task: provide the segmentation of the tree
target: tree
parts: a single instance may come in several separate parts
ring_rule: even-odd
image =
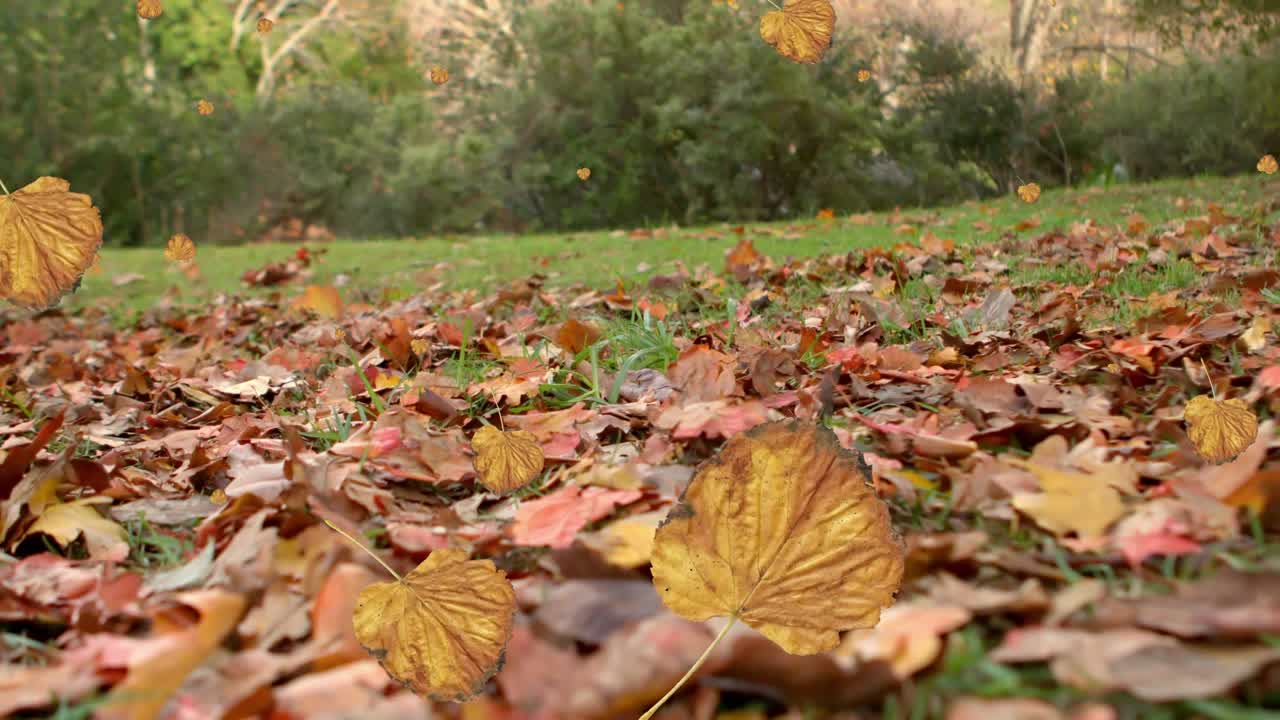
[[[1218,36],[1226,39],[1263,44],[1275,38],[1280,26],[1280,0],[1129,0],[1133,5],[1138,21],[1158,31],[1168,44],[1175,44],[1189,38],[1207,35]]]

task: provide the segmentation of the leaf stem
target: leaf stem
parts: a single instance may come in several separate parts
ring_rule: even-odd
[[[732,615],[727,623],[702,654],[679,681],[638,720],[648,720],[687,682],[709,657],[712,652],[727,635],[729,631],[736,623],[738,619],[737,615]]]
[[[398,581],[403,581],[402,577],[370,549],[347,533],[326,519],[322,519],[324,523],[333,530],[337,532],[349,541],[363,550],[372,557],[390,573]]]
[[[769,4],[776,8],[779,11],[783,11],[783,8],[778,5],[772,0],[766,0]]]
[[[0,182],[0,189],[3,189],[4,194],[6,195],[10,195],[10,193],[5,185],[1,179]]]

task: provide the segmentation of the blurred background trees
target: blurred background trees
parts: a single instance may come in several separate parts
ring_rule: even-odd
[[[0,147],[5,182],[12,188],[47,173],[64,177],[103,206],[109,244],[156,244],[179,230],[207,242],[240,242],[314,226],[347,236],[615,227],[809,217],[821,207],[849,212],[986,197],[1033,179],[1043,185],[1107,182],[1118,163],[1135,179],[1249,171],[1260,155],[1280,148],[1280,61],[1275,36],[1280,0],[835,0],[839,20],[834,48],[818,67],[798,66],[778,57],[756,34],[764,2],[707,0],[168,0],[161,19],[139,22],[131,0],[47,0],[0,5]],[[433,64],[449,69],[449,82],[437,87],[426,75]],[[200,98],[215,104],[212,116],[194,112]],[[255,30],[263,15],[276,23],[268,34]],[[574,175],[584,165],[593,171],[587,183]]]

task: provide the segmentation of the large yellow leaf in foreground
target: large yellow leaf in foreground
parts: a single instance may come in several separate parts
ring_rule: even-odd
[[[1196,396],[1184,408],[1184,419],[1188,427],[1186,432],[1199,453],[1210,462],[1222,463],[1236,456],[1253,444],[1258,434],[1258,419],[1243,399],[1235,398],[1222,401],[1206,396]]]
[[[769,12],[761,19],[760,36],[782,55],[796,62],[810,64],[819,62],[831,44],[836,17],[834,9],[829,0],[786,0],[782,10]]]
[[[504,574],[490,560],[467,560],[467,553],[452,548],[433,551],[416,569],[397,581],[371,584],[360,593],[353,616],[354,632],[360,643],[376,658],[392,677],[419,693],[434,699],[462,702],[481,691],[488,680],[498,671],[513,625],[515,603],[514,590]]]
[[[69,192],[69,181],[51,177],[43,177],[12,193],[0,195],[0,296],[28,308],[43,308],[52,304],[73,287],[93,262],[102,243],[103,227],[99,212],[88,195]]]
[[[724,615],[744,621],[791,654],[812,654],[837,647],[840,630],[875,627],[882,609],[891,603],[904,575],[903,547],[892,529],[887,508],[871,489],[854,452],[843,449],[830,429],[798,420],[762,424],[730,440],[717,456],[700,467],[681,500],[656,533],[652,564],[654,582],[665,604],[680,616],[697,621]]]

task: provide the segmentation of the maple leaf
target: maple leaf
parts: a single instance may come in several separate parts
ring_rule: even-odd
[[[165,253],[164,251],[165,258],[173,262],[184,262],[192,260],[195,256],[196,252],[196,248],[194,243],[190,237],[181,233],[177,233],[170,237],[167,243]]]
[[[146,20],[150,20],[158,17],[163,13],[163,9],[161,0],[137,0],[136,5],[136,10],[138,17]]]
[[[762,39],[777,50],[782,56],[799,63],[811,64],[819,62],[831,44],[836,18],[835,10],[829,0],[786,0],[782,9],[769,12],[761,20],[759,31]]]
[[[429,698],[463,702],[479,693],[501,666],[503,651],[514,627],[515,593],[504,572],[496,568],[491,560],[467,560],[467,553],[453,548],[433,551],[415,570],[393,582],[373,583],[360,592],[352,619],[358,641],[375,657],[391,677]]]
[[[69,192],[69,181],[53,177],[43,177],[12,193],[2,186],[5,195],[0,198],[0,296],[27,308],[43,308],[49,306],[78,284],[81,277],[95,260],[102,242],[103,227],[99,212],[88,195]]]
[[[526,485],[539,476],[542,471],[545,459],[543,450],[532,433],[525,431],[503,431],[487,425],[476,432],[472,439],[472,446],[476,453],[474,464],[479,480],[486,487],[497,494],[507,494]]]
[[[1030,516],[1042,527],[1060,536],[1074,532],[1082,539],[1100,538],[1109,526],[1125,514],[1125,507],[1116,485],[1127,487],[1133,483],[1132,473],[1127,467],[1118,463],[1109,464],[1092,474],[1069,472],[1008,457],[1005,462],[1028,471],[1035,475],[1042,489],[1042,493],[1016,493],[1012,500],[1014,507]]]
[[[1197,396],[1188,403],[1184,410],[1184,418],[1188,426],[1187,433],[1196,449],[1205,459],[1215,463],[1225,462],[1238,455],[1255,442],[1258,431],[1258,419],[1243,399],[1237,398],[1220,401],[1208,396]]]
[[[875,626],[882,608],[892,603],[904,570],[904,551],[892,528],[887,508],[871,489],[854,452],[843,449],[830,429],[799,420],[763,424],[730,440],[716,457],[701,466],[680,501],[656,532],[652,563],[654,582],[665,604],[680,616],[696,621],[726,615],[752,626],[791,654],[812,654],[836,647],[840,630]]]

